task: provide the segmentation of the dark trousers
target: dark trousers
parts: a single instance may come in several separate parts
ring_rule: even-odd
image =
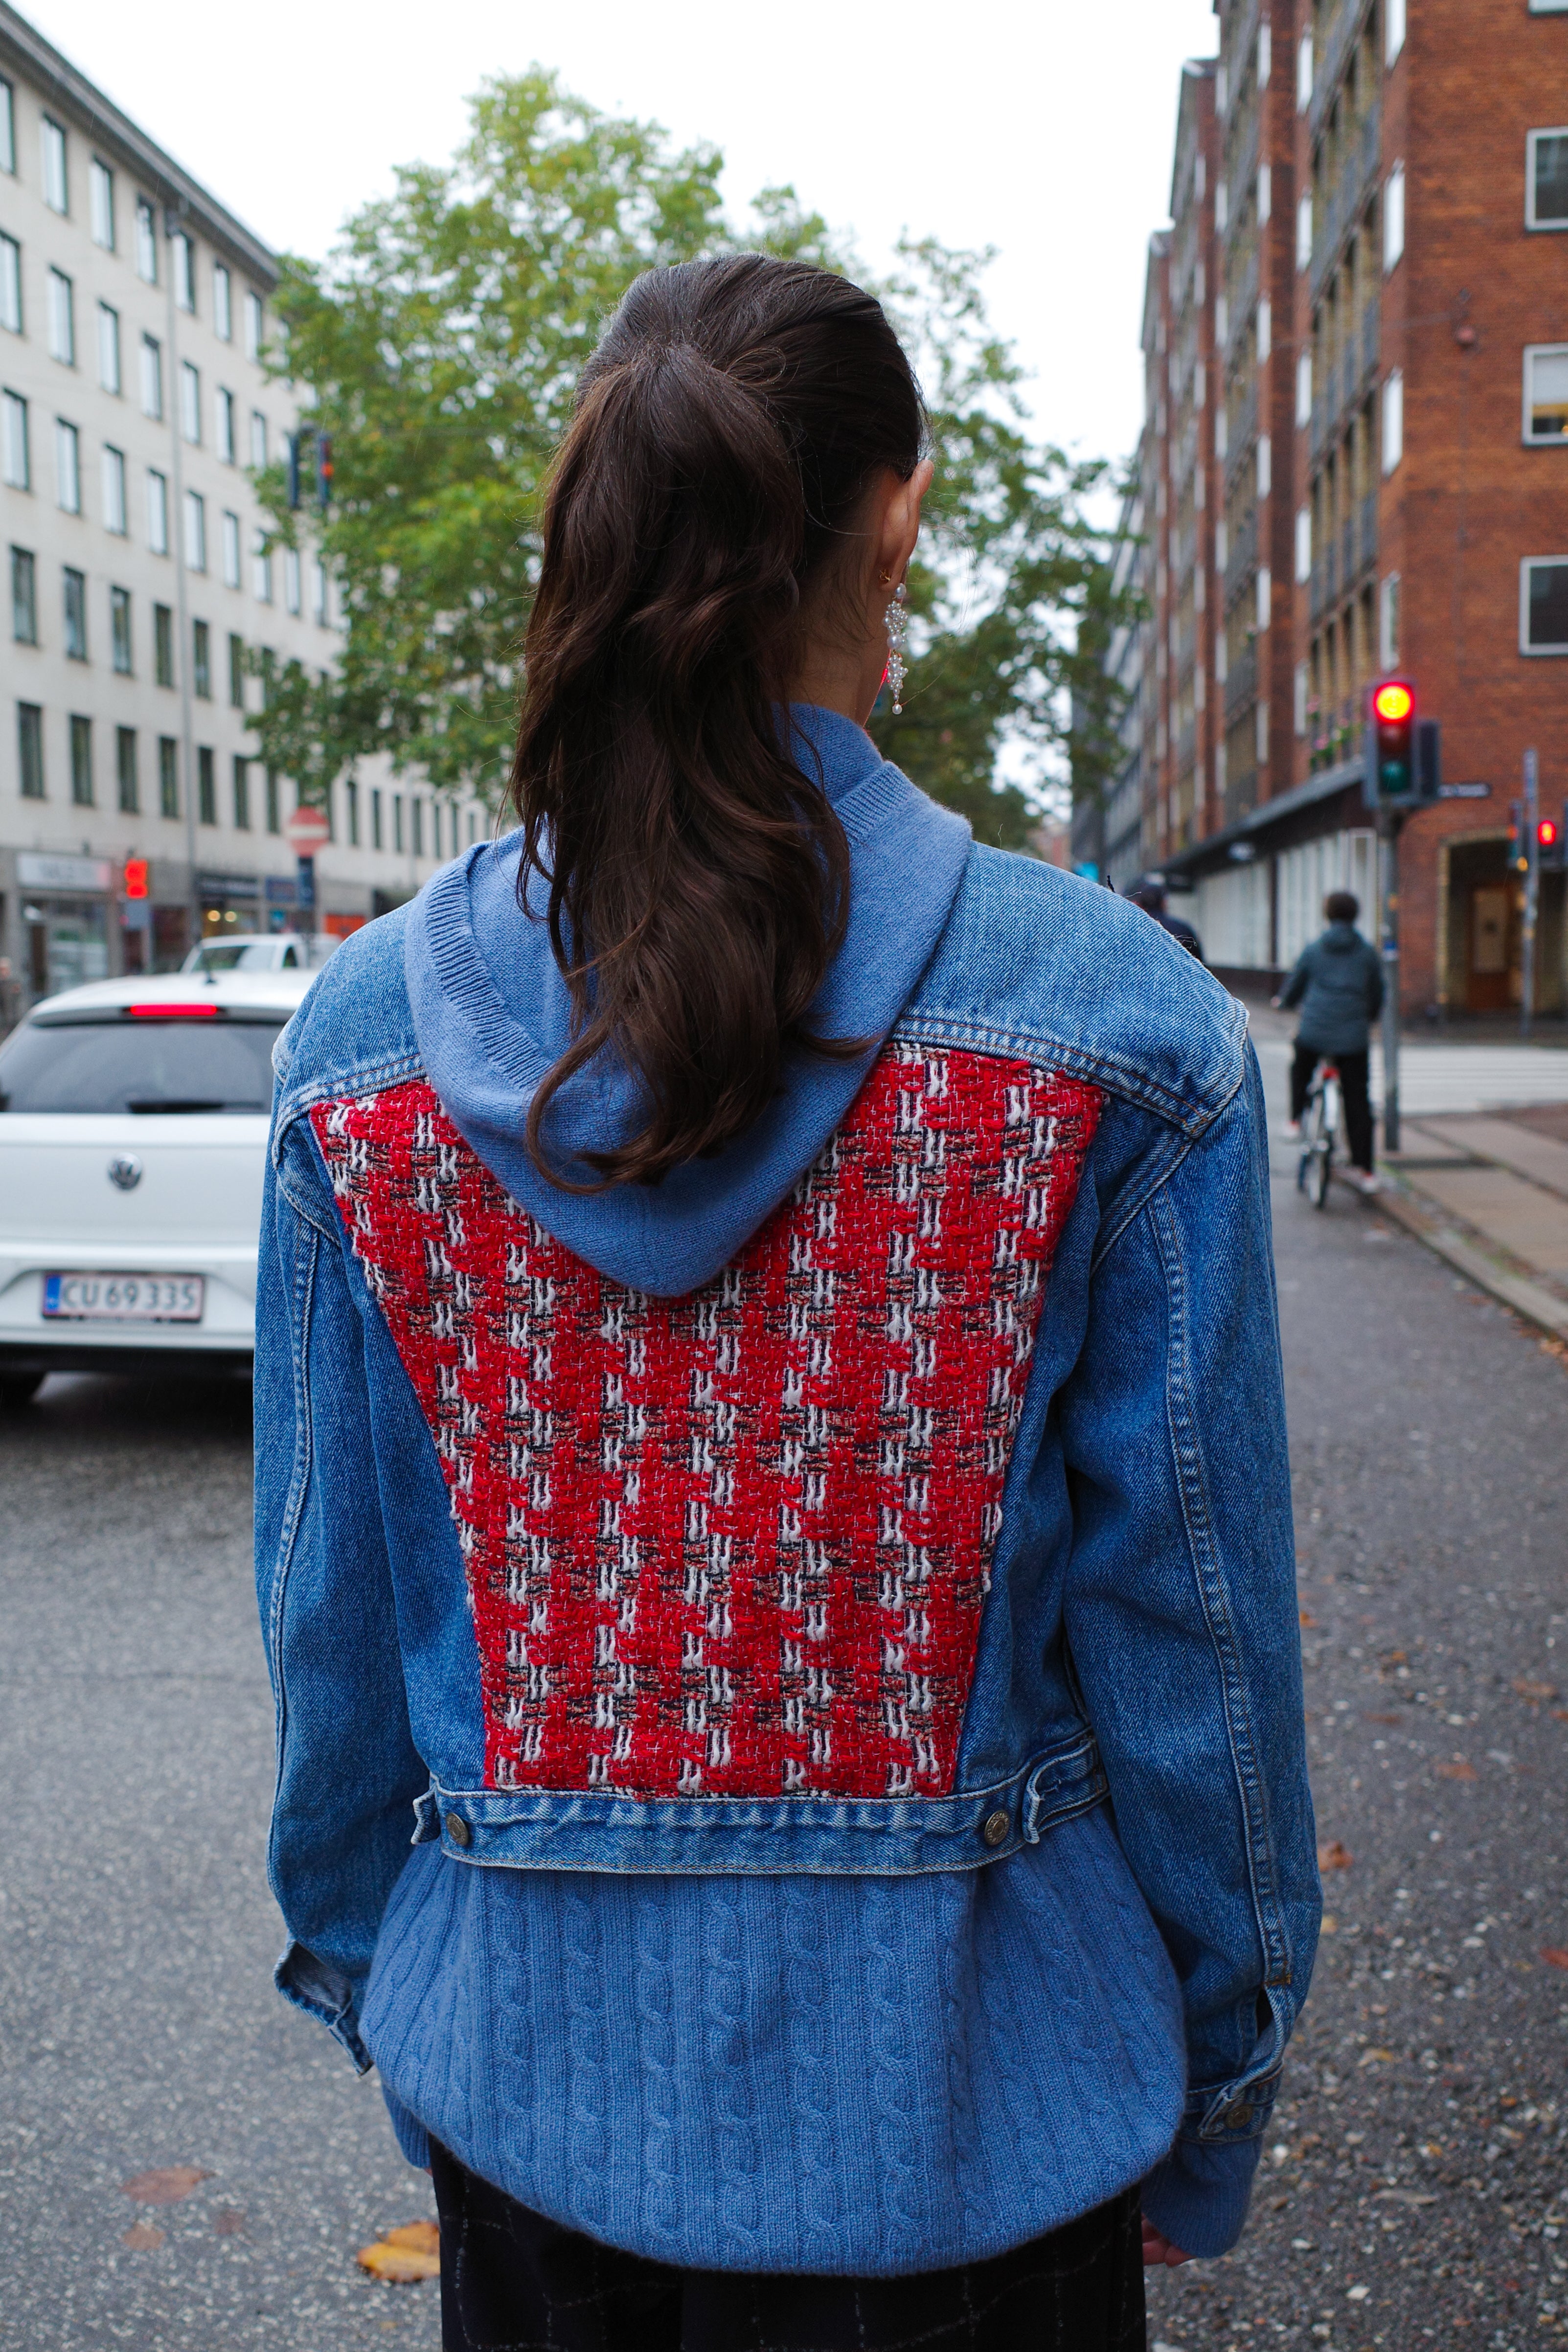
[[[480,2179],[433,2142],[432,2170],[440,2221],[443,2352],[1146,2352],[1139,2199],[1134,2189],[1063,2228],[1002,2256],[956,2269],[879,2281],[682,2270],[619,2252],[542,2218]]]
[[[1371,1173],[1373,1164],[1373,1121],[1369,1094],[1370,1050],[1328,1055],[1312,1046],[1297,1042],[1291,1071],[1291,1118],[1299,1122],[1304,1115],[1312,1076],[1320,1062],[1331,1061],[1340,1073],[1346,1130],[1352,1162],[1356,1168]]]

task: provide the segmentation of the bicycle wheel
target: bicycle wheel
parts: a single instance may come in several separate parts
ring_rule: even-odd
[[[1325,1207],[1331,1184],[1333,1139],[1323,1087],[1320,1086],[1314,1089],[1310,1102],[1306,1132],[1308,1149],[1304,1158],[1305,1188],[1314,1207],[1321,1211]]]

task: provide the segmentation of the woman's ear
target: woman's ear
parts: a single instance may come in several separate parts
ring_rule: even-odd
[[[879,579],[884,572],[895,584],[902,580],[918,539],[922,499],[933,478],[934,467],[930,460],[921,460],[906,481],[889,475],[879,528],[877,556]]]

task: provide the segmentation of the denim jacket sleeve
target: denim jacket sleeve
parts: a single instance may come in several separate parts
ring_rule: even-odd
[[[290,1939],[276,1969],[280,1991],[328,2024],[363,2071],[371,2062],[359,2033],[360,2009],[384,1909],[410,1847],[414,1805],[430,1779],[410,1731],[394,1590],[376,1478],[364,1473],[376,1453],[364,1360],[366,1336],[334,1202],[307,1121],[289,1126],[268,1162],[259,1252],[255,1371],[258,1589],[277,1717],[277,1782],[268,1873]]]
[[[1190,2090],[1173,2154],[1145,2186],[1145,2211],[1165,2234],[1194,2254],[1223,2252],[1239,2233],[1261,2136],[1275,2097],[1285,2042],[1307,1991],[1321,1906],[1305,1753],[1291,1517],[1270,1230],[1265,1113],[1256,1059],[1248,1047],[1244,1085],[1161,1180],[1151,1181],[1147,1152],[1136,1152],[1105,1205],[1084,1350],[1063,1395],[1063,1444],[1073,1488],[1075,1533],[1065,1611],[1068,1643],[1107,1770],[1121,1842],[1175,1966],[1184,2001]]]

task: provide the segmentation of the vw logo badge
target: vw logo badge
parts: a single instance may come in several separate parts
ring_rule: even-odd
[[[123,1192],[129,1192],[138,1186],[142,1174],[142,1163],[134,1154],[118,1154],[109,1161],[108,1172],[110,1180],[114,1186]]]

